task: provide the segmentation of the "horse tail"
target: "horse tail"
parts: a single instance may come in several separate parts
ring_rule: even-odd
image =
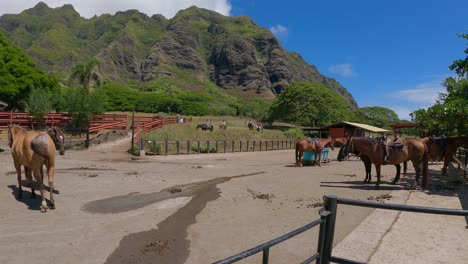
[[[50,159],[49,150],[48,152],[49,144],[49,136],[45,134],[42,134],[37,136],[31,141],[30,146],[31,148],[34,152],[48,160]]]

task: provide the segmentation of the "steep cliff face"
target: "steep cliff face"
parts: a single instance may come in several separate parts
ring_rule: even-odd
[[[149,17],[135,10],[85,19],[80,17],[70,4],[53,10],[43,3],[39,3],[33,8],[16,15],[5,15],[0,18],[0,31],[14,43],[22,48],[46,71],[65,78],[75,64],[96,57],[101,61],[101,73],[105,78],[115,82],[125,83],[129,82],[147,85],[162,79],[175,79],[186,73],[192,78],[211,81],[221,88],[238,94],[255,95],[271,99],[288,85],[296,81],[309,81],[320,82],[346,99],[353,108],[358,106],[349,92],[336,81],[320,74],[316,67],[305,62],[299,54],[284,50],[273,34],[268,29],[257,26],[249,17],[227,17],[208,10],[192,7],[181,11],[173,18],[168,20],[159,15]],[[188,79],[184,82],[177,81],[181,89],[191,90],[191,81]]]

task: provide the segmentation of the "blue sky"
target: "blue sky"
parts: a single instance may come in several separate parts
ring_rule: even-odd
[[[242,15],[250,16],[259,25],[270,28],[276,35],[287,50],[298,52],[308,63],[316,65],[322,74],[334,78],[350,91],[360,107],[369,106],[384,106],[396,111],[400,118],[409,119],[409,113],[420,108],[425,108],[434,104],[438,92],[444,92],[445,88],[441,84],[445,78],[454,74],[448,68],[453,60],[463,58],[466,41],[456,36],[457,33],[468,33],[468,1],[437,1],[433,0],[419,1],[372,1],[368,0],[344,1],[333,0],[323,1],[277,1],[233,0],[231,13],[235,16]]]
[[[149,15],[161,14],[170,19],[179,10],[194,5],[216,11],[222,14],[234,16],[246,15],[252,18],[257,24],[273,31],[285,49],[299,53],[310,64],[316,65],[322,74],[336,79],[353,95],[360,107],[369,106],[384,106],[396,111],[400,118],[409,119],[409,113],[415,110],[433,105],[439,92],[444,92],[445,88],[441,84],[445,78],[454,74],[448,68],[453,60],[463,58],[466,41],[456,36],[457,33],[468,33],[468,1],[464,0],[394,0],[390,1],[378,0],[314,0],[292,1],[264,0],[73,0],[42,0],[53,8],[70,2],[83,17],[132,9],[136,9]],[[39,0],[0,0],[0,15],[7,13],[18,13],[35,5]]]

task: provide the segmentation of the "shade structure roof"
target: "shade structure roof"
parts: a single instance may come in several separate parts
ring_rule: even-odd
[[[333,127],[339,127],[345,125],[347,125],[363,129],[371,132],[378,133],[386,133],[391,131],[385,129],[369,125],[360,123],[351,122],[345,121],[343,121],[341,122],[325,126],[322,127],[322,129],[325,129]]]

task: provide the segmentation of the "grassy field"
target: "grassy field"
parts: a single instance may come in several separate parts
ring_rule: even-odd
[[[263,133],[249,130],[247,126],[248,119],[243,119],[235,117],[210,117],[205,116],[201,117],[193,117],[191,122],[183,124],[176,124],[168,125],[162,128],[144,135],[143,138],[146,140],[294,140],[301,136],[296,133],[286,130],[282,127],[279,129],[264,129]],[[197,130],[196,128],[197,124],[204,124],[206,119],[210,119],[214,128],[213,132]],[[227,124],[227,129],[223,130],[219,129],[223,119],[225,119]]]

